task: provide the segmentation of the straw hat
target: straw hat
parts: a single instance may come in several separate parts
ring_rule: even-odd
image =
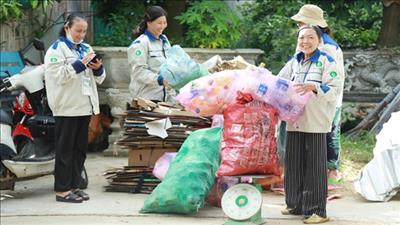
[[[324,19],[323,16],[323,10],[317,6],[315,5],[309,4],[305,4],[307,5],[302,6],[297,14],[291,17],[292,20],[299,22],[301,22],[312,25],[317,25],[323,28],[328,27],[328,25]]]

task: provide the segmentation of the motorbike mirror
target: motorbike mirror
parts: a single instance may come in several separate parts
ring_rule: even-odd
[[[36,38],[33,39],[33,44],[36,49],[42,51],[44,51],[45,50],[44,43],[40,40]]]

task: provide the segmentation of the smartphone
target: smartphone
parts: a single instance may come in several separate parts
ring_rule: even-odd
[[[96,63],[96,60],[100,60],[102,57],[101,56],[96,54],[91,60],[89,63]]]

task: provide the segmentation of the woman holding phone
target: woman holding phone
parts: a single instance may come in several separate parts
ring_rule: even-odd
[[[49,105],[55,118],[55,145],[56,153],[54,178],[55,182],[54,188],[56,196],[56,201],[75,203],[79,203],[85,200],[89,200],[89,195],[79,189],[82,171],[86,157],[86,153],[88,145],[88,126],[91,115],[99,113],[99,101],[96,83],[102,83],[106,75],[101,60],[97,58],[91,46],[83,42],[87,30],[88,24],[84,16],[77,14],[71,14],[67,18],[58,38],[47,51],[45,57],[45,75],[46,89]]]

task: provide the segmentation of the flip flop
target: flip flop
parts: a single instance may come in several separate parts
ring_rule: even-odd
[[[65,196],[64,197],[56,195],[56,201],[62,202],[75,203],[79,203],[83,202],[83,198],[71,192],[70,192]]]
[[[85,201],[89,200],[90,198],[88,194],[83,191],[79,189],[78,189],[74,191],[73,192],[73,193],[80,197]]]
[[[284,195],[285,193],[283,186],[282,188],[278,187],[279,188],[271,188],[271,192],[272,191],[276,193]]]
[[[327,199],[328,201],[341,198],[343,196],[340,194],[331,194],[333,195],[328,195]]]
[[[328,187],[328,191],[339,190],[339,189],[343,189],[343,186],[337,185],[330,185],[329,183]]]

